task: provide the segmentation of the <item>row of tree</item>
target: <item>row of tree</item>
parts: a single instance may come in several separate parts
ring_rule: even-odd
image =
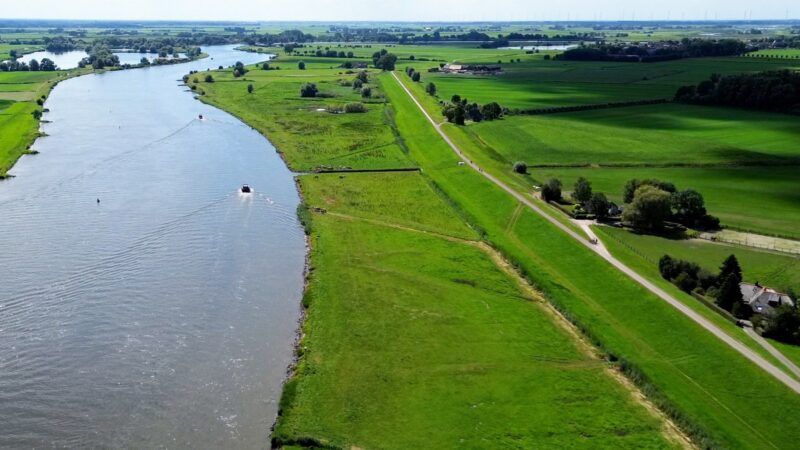
[[[731,56],[744,54],[748,49],[744,42],[733,39],[712,40],[704,39],[691,39],[685,38],[680,41],[663,41],[644,44],[612,44],[604,43],[591,46],[581,46],[577,48],[567,50],[561,54],[557,55],[557,59],[580,61],[649,62],[654,62],[693,57]]]
[[[696,85],[682,86],[676,93],[674,98],[678,101],[700,104],[738,107],[785,112],[800,113],[800,73],[788,70],[780,70],[757,73],[720,76],[716,74]]]
[[[622,214],[622,221],[638,229],[650,231],[661,231],[667,221],[677,222],[689,227],[704,229],[719,229],[719,220],[707,213],[703,196],[698,192],[691,189],[680,191],[671,183],[653,179],[631,179],[626,183],[623,193],[624,210]],[[573,201],[580,206],[582,210],[601,219],[607,218],[616,205],[610,203],[604,193],[593,192],[590,181],[580,176],[573,186],[571,197]],[[541,194],[545,201],[561,202],[563,198],[561,180],[551,179],[542,187]],[[514,171],[524,173],[527,168],[522,162],[514,164]]]
[[[98,44],[87,50],[88,56],[82,59],[77,65],[82,68],[89,66],[95,69],[103,69],[103,68],[119,66],[120,62],[118,56],[114,54],[108,46],[104,44]]]
[[[673,258],[665,254],[659,261],[659,270],[662,277],[670,281],[683,291],[700,295],[704,295],[714,298],[717,305],[740,319],[750,319],[753,314],[752,308],[746,303],[741,293],[740,284],[743,280],[741,268],[735,255],[731,255],[724,260],[717,275],[713,274],[701,268],[695,263],[689,261]]]
[[[48,58],[43,58],[40,62],[34,59],[30,60],[28,64],[15,60],[0,63],[0,72],[25,71],[54,71],[58,69],[55,63]]]
[[[602,220],[610,215],[610,210],[613,205],[602,192],[594,192],[589,181],[583,177],[579,177],[574,186],[571,196],[572,200],[580,206],[581,210],[594,215],[598,219]],[[544,200],[550,202],[563,202],[562,184],[560,180],[556,179],[550,179],[542,188],[541,195]],[[524,173],[521,168],[522,163],[516,163],[514,168],[517,172]],[[527,170],[527,166],[525,166],[525,171]]]
[[[623,222],[628,223],[636,228],[651,231],[661,231],[664,227],[666,221],[676,222],[689,227],[704,229],[719,229],[719,219],[708,214],[706,209],[703,196],[697,191],[690,189],[679,191],[673,183],[652,179],[632,179],[626,183],[623,194],[623,200],[626,205],[622,218]]]
[[[486,104],[480,105],[476,103],[469,103],[468,98],[461,98],[458,94],[451,96],[451,101],[445,104],[442,111],[443,116],[447,118],[448,122],[458,125],[465,125],[467,119],[476,122],[480,122],[484,120],[490,121],[498,119],[502,117],[505,111],[497,102],[491,102]],[[429,84],[427,88],[429,94],[432,90],[434,96],[436,91],[435,85]]]

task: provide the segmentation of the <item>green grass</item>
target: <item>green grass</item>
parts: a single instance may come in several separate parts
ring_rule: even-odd
[[[32,112],[37,109],[42,109],[34,102],[37,98],[47,95],[52,87],[54,81],[65,75],[63,72],[0,72],[0,177],[6,176],[7,172],[22,155],[27,152],[29,147],[38,136],[39,121],[33,118]]]
[[[627,388],[610,377],[605,363],[580,351],[575,341],[540,303],[531,300],[476,242],[480,235],[464,223],[463,217],[420,172],[387,173],[312,174],[299,177],[311,224],[311,279],[304,302],[308,307],[297,377],[286,386],[274,438],[284,442],[329,444],[344,448],[458,448],[482,444],[506,447],[660,448],[673,446],[662,434],[662,422],[636,402]],[[258,89],[246,95],[246,85],[215,72],[215,84],[199,83],[211,102],[237,114],[277,143],[292,167],[314,167],[327,157],[314,151],[314,144],[337,140],[340,133],[359,143],[390,135],[394,146],[402,148],[390,125],[394,110],[381,102],[380,116],[362,115],[371,127],[350,127],[339,115],[315,114],[284,103],[294,102],[302,80],[314,80],[336,93],[337,86],[322,83],[339,78],[338,70],[312,64],[303,72],[292,68],[293,62],[283,61],[281,70],[246,75]],[[392,162],[378,155],[370,155],[364,167],[387,166]],[[283,127],[288,118],[314,127]],[[401,152],[397,164],[406,166],[414,164]],[[339,92],[340,97],[320,101],[344,101],[349,93]]]
[[[424,82],[432,81],[437,85],[441,99],[450,99],[455,93],[479,103],[495,101],[508,108],[539,108],[673,97],[678,87],[707,79],[712,73],[729,74],[800,67],[800,61],[746,58],[699,58],[646,64],[544,60],[542,54],[522,56],[523,62],[511,64],[504,60],[504,74],[495,76],[480,76],[425,73],[425,69],[436,63],[402,63],[414,66],[423,71]],[[497,58],[484,58],[481,62],[497,62]]]
[[[561,179],[567,187],[572,186],[578,177],[583,176],[590,180],[594,189],[606,193],[615,201],[621,201],[623,188],[626,181],[632,178],[654,178],[671,181],[682,189],[692,188],[702,193],[706,201],[706,206],[710,213],[719,217],[724,226],[764,234],[800,239],[800,229],[796,226],[800,218],[800,177],[797,177],[798,166],[754,167],[659,168],[625,168],[535,169],[531,171],[535,178],[545,180],[554,177]]]
[[[516,204],[510,197],[468,169],[456,166],[457,158],[446,146],[394,81],[387,78],[383,86],[397,111],[397,123],[413,158],[418,161],[428,175],[487,232],[488,238],[519,264],[532,280],[544,290],[552,302],[562,308],[608,351],[631,362],[648,380],[667,410],[676,412],[688,422],[701,429],[712,440],[725,447],[754,448],[792,448],[800,436],[795,417],[800,413],[800,399],[788,389],[674,309],[614,269],[599,257],[556,229],[542,218],[528,211],[515,215]],[[772,421],[773,416],[792,417],[793,425]]]
[[[378,214],[381,221],[407,225],[406,203],[413,199],[425,214],[413,213],[421,229],[437,228],[446,216],[452,227],[461,220],[432,192],[419,174],[391,174],[405,181],[385,180],[386,174],[366,174],[339,179],[337,175],[303,176],[302,189],[310,206],[328,208],[328,214],[313,216],[312,279],[306,299],[310,306],[302,344],[304,351],[293,400],[283,412],[275,436],[290,441],[305,436],[344,448],[463,448],[464,444],[481,442],[500,447],[573,446],[589,448],[668,447],[661,434],[661,424],[632,400],[629,393],[606,374],[604,364],[581,353],[565,332],[557,327],[541,307],[523,296],[516,284],[476,247],[426,234],[337,217],[332,212],[375,218],[374,208],[353,208],[350,198],[386,199],[375,202],[386,207]],[[383,193],[391,185],[394,197]]]
[[[743,271],[743,277],[745,281],[753,283],[757,282],[784,291],[790,287],[800,291],[800,258],[786,255],[729,245],[720,244],[699,240],[675,240],[649,235],[636,234],[625,230],[608,227],[600,227],[602,232],[636,251],[656,267],[657,259],[666,254],[678,258],[693,261],[712,273],[716,273],[723,260],[733,253],[739,261]]]
[[[483,122],[467,128],[508,161],[526,161],[533,166],[556,165],[562,166],[577,165],[632,165],[636,166],[725,164],[729,165],[767,163],[775,165],[800,162],[800,154],[795,144],[800,138],[800,130],[796,125],[796,118],[788,115],[677,104],[659,104],[642,106],[536,116],[513,116],[499,121]]]
[[[206,94],[201,98],[206,102],[223,107],[235,115],[244,116],[255,127],[264,131],[285,156],[291,168],[300,171],[316,169],[321,167],[371,169],[406,167],[412,166],[398,144],[390,128],[386,126],[386,111],[379,89],[373,85],[373,99],[365,100],[350,87],[340,85],[339,80],[352,80],[355,75],[328,69],[329,63],[308,63],[306,71],[298,71],[296,61],[272,64],[282,69],[266,71],[253,68],[243,78],[235,79],[229,70],[213,72],[215,83],[204,83],[202,73],[196,76],[200,81],[197,85]],[[359,101],[366,102],[368,112],[361,114],[331,114],[317,110]],[[331,98],[300,98],[300,88],[307,81],[316,83],[321,92],[331,95]],[[254,94],[247,94],[247,84],[254,84]],[[308,139],[298,140],[293,137],[299,133],[305,134]],[[252,111],[260,111],[259,116],[253,116]]]

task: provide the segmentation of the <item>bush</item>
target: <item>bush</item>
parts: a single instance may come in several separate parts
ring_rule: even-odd
[[[300,61],[298,64],[298,69],[301,70],[305,70],[306,68],[306,63],[304,61]]]
[[[344,110],[347,113],[363,113],[367,111],[366,107],[363,103],[359,102],[355,102],[353,103],[349,103],[345,105]]]
[[[248,93],[251,94],[253,93],[254,89],[254,88],[253,84],[248,84],[247,89]]]
[[[213,83],[214,81],[214,79],[212,75],[211,74],[207,74],[204,79],[205,82],[208,83]]]
[[[372,96],[372,89],[369,87],[364,87],[361,91],[361,96],[364,98],[371,98]]]
[[[548,202],[553,201],[559,202],[562,198],[562,185],[560,180],[553,178],[548,181],[542,188],[541,193],[543,199]]]
[[[302,85],[300,92],[300,96],[304,98],[316,97],[319,92],[317,86],[313,83],[306,83]]]
[[[437,88],[435,84],[432,82],[430,82],[426,87],[426,92],[430,95],[435,96],[437,92]]]
[[[417,82],[418,82],[421,80],[421,76],[419,72],[414,72],[412,75],[412,81]]]
[[[519,161],[514,163],[513,168],[514,172],[521,174],[526,174],[527,172],[528,167],[526,163],[524,162]]]

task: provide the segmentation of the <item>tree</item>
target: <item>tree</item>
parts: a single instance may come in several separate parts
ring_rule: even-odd
[[[573,200],[583,206],[590,200],[592,196],[592,192],[591,183],[583,177],[579,177],[575,184],[573,189],[572,196]]]
[[[264,62],[261,67],[263,71],[264,70],[270,70],[270,66],[269,62]]]
[[[483,116],[481,112],[480,108],[477,103],[473,103],[466,106],[465,111],[467,117],[474,122],[480,122],[483,120]]]
[[[151,65],[150,60],[146,57],[142,57],[140,60],[140,64],[143,66],[147,66]]]
[[[412,81],[417,82],[418,82],[421,80],[421,76],[419,72],[414,72],[412,75]]]
[[[707,214],[704,204],[704,200],[701,194],[696,191],[689,189],[672,194],[672,207],[681,222],[691,226],[700,222]]]
[[[247,89],[248,93],[251,94],[253,93],[254,89],[254,88],[253,84],[248,84]]]
[[[553,178],[548,181],[542,188],[541,193],[543,199],[548,202],[553,201],[560,201],[562,198],[562,185],[560,180]]]
[[[368,83],[369,79],[368,78],[368,72],[366,71],[361,71],[356,75],[356,79],[360,80],[363,83]]]
[[[435,96],[437,92],[437,88],[435,84],[433,82],[429,82],[426,87],[426,91],[429,95],[434,96]]]
[[[300,70],[304,70],[306,69],[306,65],[304,61],[300,61],[298,64],[298,69]]]
[[[671,183],[653,179],[646,179],[642,180],[636,179],[631,179],[625,184],[623,195],[623,203],[632,203],[635,192],[639,187],[647,185],[656,187],[661,190],[670,193],[676,192],[675,186]]]
[[[451,98],[451,102],[455,104],[460,103],[461,103],[461,99],[460,95],[456,94],[454,94]]]
[[[794,344],[800,344],[800,317],[796,308],[789,305],[782,305],[775,310],[771,315],[767,316],[766,325],[764,331],[763,336],[775,339],[784,342]]]
[[[56,64],[51,60],[48,58],[43,58],[41,62],[40,63],[40,71],[55,71],[57,68]]]
[[[739,280],[732,274],[726,277],[718,292],[716,299],[716,303],[722,308],[731,312],[735,304],[744,302],[739,285]]]
[[[741,283],[743,279],[742,276],[742,271],[737,259],[732,253],[731,255],[726,258],[720,268],[718,279],[722,280],[726,280],[729,276],[733,275],[737,283]]]
[[[31,59],[29,63],[28,62],[29,70],[32,71],[39,71],[39,62],[35,59]]]
[[[363,83],[360,79],[356,78],[353,82],[352,86],[354,90],[359,90],[363,87]]]
[[[486,104],[481,107],[481,112],[484,119],[489,121],[497,119],[501,117],[503,112],[502,108],[499,104],[495,102],[491,102]]]
[[[521,174],[526,174],[528,168],[526,163],[521,161],[519,161],[514,163],[513,168],[514,172]]]
[[[313,83],[306,83],[301,86],[300,96],[304,98],[316,97],[318,93],[318,87]]]
[[[625,210],[623,214],[622,220],[640,229],[659,230],[663,227],[664,221],[671,216],[671,198],[669,193],[650,185],[644,185],[636,190],[633,200]]]
[[[384,71],[391,71],[395,69],[396,62],[398,57],[390,53],[386,53],[379,57],[379,58],[375,63],[375,67]]]
[[[591,197],[587,203],[586,208],[588,212],[595,215],[597,219],[603,219],[607,217],[610,205],[606,197],[603,193],[593,193]]]
[[[31,113],[34,119],[37,120],[41,119],[42,115],[42,112],[39,110],[37,109],[33,111]]]
[[[362,87],[361,94],[362,98],[371,98],[372,96],[372,89],[369,87],[364,87],[363,89]]]
[[[211,74],[207,74],[204,79],[206,83],[213,83],[214,81],[214,79],[212,75]]]

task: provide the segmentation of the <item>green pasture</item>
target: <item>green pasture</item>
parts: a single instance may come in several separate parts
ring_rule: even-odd
[[[742,268],[744,281],[752,283],[757,282],[784,292],[790,288],[800,291],[800,257],[724,244],[720,244],[696,239],[680,240],[633,233],[625,230],[609,227],[599,227],[602,233],[634,250],[657,268],[657,261],[665,254],[678,258],[694,262],[712,273],[717,273],[723,260],[732,254],[735,254]]]
[[[448,100],[455,94],[480,103],[495,101],[508,108],[541,108],[663,98],[672,98],[680,86],[697,83],[709,77],[712,73],[729,74],[800,67],[800,61],[746,58],[695,58],[655,63],[622,63],[545,60],[543,54],[525,55],[515,55],[523,62],[508,63],[509,56],[502,57],[503,73],[498,75],[483,75],[426,73],[427,69],[439,65],[432,62],[419,62],[401,61],[403,66],[410,65],[421,71],[425,83],[433,81],[437,86],[440,98]],[[469,62],[498,63],[498,57],[487,56],[479,58],[470,58]]]
[[[253,67],[244,77],[234,78],[230,70],[212,72],[215,82],[206,84],[203,73],[191,76],[189,83],[205,93],[202,100],[223,107],[235,115],[247,118],[253,126],[264,131],[283,154],[292,169],[302,171],[324,167],[369,169],[407,167],[412,166],[404,154],[390,127],[386,126],[387,114],[379,88],[372,82],[373,99],[364,99],[350,87],[340,85],[340,81],[355,79],[355,73],[348,74],[343,70],[329,70],[330,63],[308,61],[306,71],[297,70],[297,61],[283,61],[272,65],[281,69],[267,71]],[[368,112],[361,114],[332,114],[321,110],[363,100]],[[313,82],[328,98],[300,98],[300,87],[307,82]],[[299,141],[293,137],[298,133],[304,133],[308,138]],[[248,93],[247,87],[251,83],[254,87],[253,95]]]
[[[457,166],[457,158],[441,140],[394,80],[386,78],[383,86],[396,109],[397,125],[410,151],[410,155],[456,204],[470,215],[487,233],[488,238],[520,265],[530,278],[542,288],[552,302],[564,310],[608,351],[630,362],[641,371],[666,405],[665,409],[678,412],[685,421],[701,429],[708,438],[724,447],[761,448],[792,448],[800,435],[800,428],[771,420],[770,416],[795,417],[800,411],[800,399],[781,384],[668,305],[623,275],[596,255],[553,227],[542,218],[526,210],[516,213],[518,205],[509,196],[469,169]]]
[[[306,301],[309,305],[301,364],[274,437],[289,441],[306,436],[340,447],[381,448],[463,448],[464,442],[485,442],[503,446],[575,446],[587,448],[669,447],[661,434],[661,424],[636,404],[626,390],[609,377],[602,362],[582,354],[564,331],[481,251],[468,243],[455,242],[424,232],[432,228],[448,234],[471,235],[454,212],[438,198],[418,173],[396,174],[322,175],[301,177],[301,186],[308,206],[326,208],[327,214],[313,214],[312,278]]]

